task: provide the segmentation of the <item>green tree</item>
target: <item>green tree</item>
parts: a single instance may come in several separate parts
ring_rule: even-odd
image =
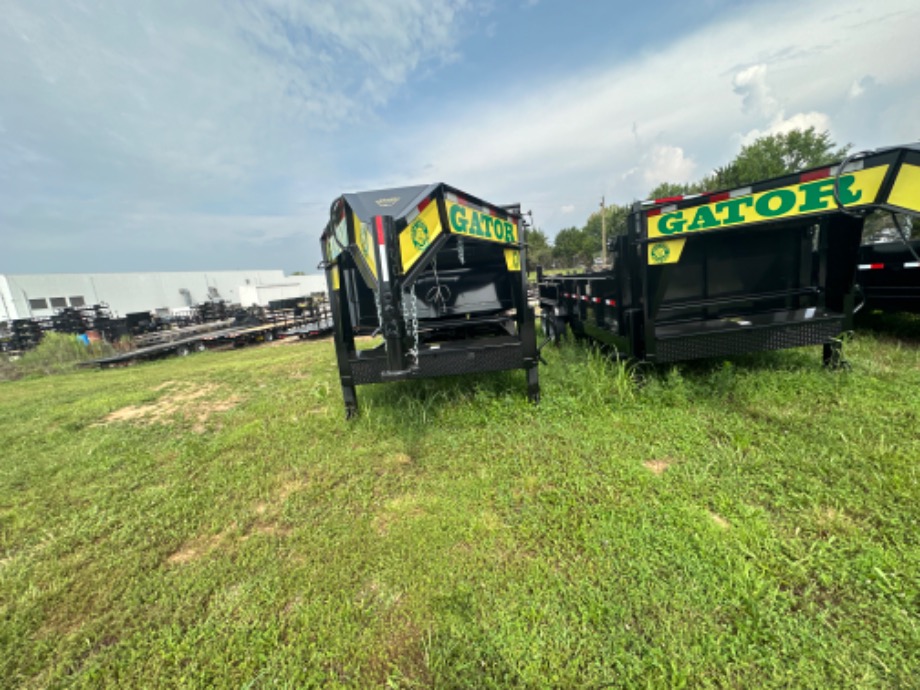
[[[693,184],[685,183],[679,183],[663,182],[651,190],[646,197],[649,199],[662,199],[692,193]]]
[[[559,231],[555,239],[553,250],[553,257],[559,266],[571,267],[588,261],[591,254],[590,242],[581,228],[571,227]]]
[[[527,231],[527,270],[530,271],[534,270],[536,265],[541,265],[547,267],[551,265],[553,254],[553,249],[548,239],[543,231],[538,228],[532,228]]]
[[[590,215],[583,230],[585,238],[585,247],[591,257],[600,256],[602,252],[602,236],[601,209]],[[616,235],[625,234],[627,229],[627,219],[629,212],[629,206],[610,205],[605,208],[605,223],[608,242]]]
[[[732,161],[695,183],[663,183],[652,190],[647,197],[652,199],[694,193],[700,193],[748,185],[754,182],[784,175],[800,170],[827,165],[845,158],[850,149],[849,145],[838,147],[827,132],[817,132],[813,126],[808,129],[764,136],[745,146]]]

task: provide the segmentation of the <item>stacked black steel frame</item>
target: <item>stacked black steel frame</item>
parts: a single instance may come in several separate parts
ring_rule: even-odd
[[[597,274],[538,276],[544,331],[555,339],[570,325],[574,332],[615,348],[625,356],[649,362],[673,362],[811,345],[823,345],[825,364],[840,365],[839,335],[851,329],[856,301],[855,278],[865,215],[873,209],[920,215],[920,147],[912,146],[880,150],[854,157],[841,164],[764,181],[743,189],[634,204],[625,233],[612,240],[613,269]]]
[[[518,369],[526,371],[528,396],[535,402],[539,399],[538,364],[534,311],[528,304],[524,228],[519,206],[496,206],[442,183],[343,195],[333,202],[321,242],[333,320],[339,373],[347,418],[358,411],[356,385],[402,380]],[[355,336],[381,334],[383,342],[371,350],[357,350]]]

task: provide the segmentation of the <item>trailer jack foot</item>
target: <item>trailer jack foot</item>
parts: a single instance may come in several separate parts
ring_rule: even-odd
[[[354,386],[343,385],[342,388],[344,404],[345,404],[345,413],[346,421],[354,419],[358,416],[358,408],[356,391]]]
[[[528,397],[531,403],[538,404],[540,400],[540,393],[538,368],[535,366],[526,370],[527,371]]]
[[[823,344],[823,363],[824,367],[830,370],[849,370],[851,367],[850,363],[846,360],[843,354],[843,342],[840,340],[835,340],[830,343]]]

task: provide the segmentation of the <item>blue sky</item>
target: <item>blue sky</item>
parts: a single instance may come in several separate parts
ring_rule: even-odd
[[[610,203],[629,203],[662,181],[695,180],[729,159],[757,135],[813,125],[862,150],[920,139],[920,5],[914,0],[805,0],[737,3],[719,0],[629,3],[538,0],[195,0],[7,0],[0,18],[0,273],[262,268],[313,271],[319,259],[319,237],[331,200],[342,192],[442,181],[499,204],[520,201],[547,234],[584,222],[604,194]]]

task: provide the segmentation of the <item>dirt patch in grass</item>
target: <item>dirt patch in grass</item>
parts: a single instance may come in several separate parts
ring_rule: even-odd
[[[101,420],[100,424],[110,424],[120,422],[137,422],[147,424],[164,423],[177,415],[194,422],[193,430],[200,433],[205,430],[205,424],[212,415],[229,410],[239,404],[240,400],[239,396],[220,397],[220,388],[213,384],[194,385],[168,381],[156,387],[154,391],[169,391],[156,400],[147,404],[130,406],[114,411]]]
[[[238,524],[234,522],[218,534],[206,535],[193,538],[184,544],[165,560],[170,564],[184,564],[192,562],[206,556],[219,549],[229,550],[257,535],[276,537],[285,537],[290,535],[292,531],[290,527],[279,524],[274,517],[257,520],[240,532]]]
[[[167,558],[167,563],[174,564],[183,564],[188,563],[206,555],[216,549],[229,540],[233,530],[237,527],[235,523],[218,534],[208,535],[197,537],[185,543],[176,551]]]
[[[647,461],[643,463],[644,467],[654,474],[658,476],[662,475],[671,465],[674,461],[669,458],[663,458],[661,459],[656,459]]]
[[[825,508],[817,511],[815,522],[817,529],[818,535],[825,538],[833,536],[838,536],[853,533],[857,529],[853,520],[842,511],[834,508]]]
[[[708,511],[708,515],[715,525],[722,529],[729,529],[731,526],[730,522],[723,517],[712,511]]]
[[[389,500],[380,512],[375,515],[372,521],[373,529],[381,536],[385,536],[390,530],[392,526],[399,522],[418,518],[426,514],[425,507],[420,499],[416,496],[409,494]]]

